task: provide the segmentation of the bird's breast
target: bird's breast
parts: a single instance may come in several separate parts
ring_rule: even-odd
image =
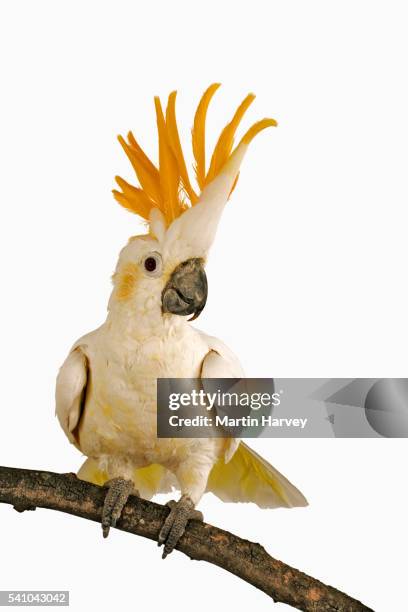
[[[156,402],[157,386],[157,378],[190,378],[199,376],[203,359],[208,351],[208,347],[195,330],[190,330],[195,332],[171,337],[154,337],[133,346],[121,346],[108,339],[88,355],[90,373],[84,411],[79,430],[79,441],[82,452],[88,456],[99,456],[103,454],[124,454],[140,465],[147,465],[153,462],[165,463],[186,444],[184,440],[157,439],[156,426],[157,406]]]

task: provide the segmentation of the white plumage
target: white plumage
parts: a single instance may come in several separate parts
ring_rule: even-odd
[[[237,358],[222,342],[195,329],[183,315],[196,299],[201,303],[198,313],[205,303],[205,297],[196,293],[206,287],[205,275],[202,268],[213,240],[221,213],[235,183],[249,139],[273,120],[264,120],[250,130],[213,180],[204,189],[197,203],[174,219],[167,228],[165,217],[155,205],[151,207],[149,234],[133,237],[121,252],[113,279],[114,285],[105,324],[76,342],[59,372],[56,391],[56,411],[63,430],[71,442],[88,458],[78,476],[100,484],[116,478],[131,480],[142,495],[149,497],[160,491],[169,491],[175,485],[195,506],[206,490],[211,490],[224,501],[252,501],[262,507],[301,506],[307,503],[303,495],[270,465],[245,445],[234,439],[157,439],[156,434],[156,378],[242,378],[243,372]],[[176,286],[176,279],[185,284],[186,270],[190,285]],[[201,280],[201,285],[194,285],[194,278]]]

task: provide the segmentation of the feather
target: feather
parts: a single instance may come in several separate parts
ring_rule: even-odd
[[[155,96],[155,103],[159,145],[159,164],[157,168],[143,151],[131,132],[128,133],[128,141],[119,135],[118,139],[133,167],[140,184],[140,188],[134,187],[119,177],[115,177],[123,192],[113,190],[114,197],[122,206],[148,220],[150,211],[154,207],[161,211],[168,227],[176,218],[201,199],[192,187],[183,152],[177,125],[175,105],[177,92],[173,91],[169,95],[165,118],[159,98]],[[278,125],[274,119],[264,119],[256,123],[247,131],[237,147],[233,150],[236,131],[246,111],[255,98],[254,94],[250,94],[242,101],[231,120],[222,130],[213,152],[208,173],[206,173],[205,129],[206,117],[210,101],[221,84],[213,83],[204,93],[196,110],[192,132],[192,142],[197,182],[201,191],[219,175],[240,145],[246,147],[259,132],[267,127]],[[238,178],[237,174],[230,190],[228,198],[237,184]]]
[[[228,199],[230,198],[237,184],[239,177],[239,173],[240,175],[239,171],[236,176],[233,184],[229,194]]]
[[[132,131],[128,131],[128,137],[129,145],[138,152],[144,163],[148,168],[151,174],[154,175],[155,179],[159,182],[159,172],[157,168],[151,161],[140,146],[133,135]]]
[[[161,203],[160,178],[158,170],[146,155],[138,144],[131,132],[128,133],[129,144],[126,142],[122,136],[118,136],[119,141],[134,169],[141,186],[146,195],[156,203],[160,207]]]
[[[277,470],[245,444],[242,441],[233,456],[227,464],[221,459],[213,468],[210,474],[207,486],[207,490],[212,492],[224,502],[252,502],[263,508],[292,507],[307,506],[307,501],[299,490],[293,485]]]
[[[147,196],[142,189],[136,188],[117,175],[115,179],[122,191],[122,193],[116,190],[113,190],[113,194],[115,198],[123,207],[132,212],[139,215],[145,219],[148,220],[153,203]]]
[[[205,184],[206,169],[205,156],[205,129],[206,117],[209,104],[214,94],[220,86],[220,83],[215,83],[209,86],[203,95],[196,110],[192,132],[192,142],[193,152],[196,164],[195,169],[197,182],[201,190],[204,188]]]
[[[152,464],[144,468],[137,468],[133,470],[132,479],[135,487],[143,499],[150,499],[157,493],[168,493],[172,491],[173,486],[178,486],[174,476],[163,467],[157,464]],[[81,467],[77,475],[79,479],[102,486],[109,480],[109,476],[107,472],[99,466],[98,462],[94,459],[88,458]]]
[[[159,161],[160,183],[161,191],[164,207],[163,212],[165,217],[169,224],[180,214],[180,205],[178,197],[180,178],[177,162],[169,144],[164,116],[159,98],[156,96],[154,100],[155,104],[156,112],[159,141]]]
[[[169,96],[166,112],[166,120],[167,132],[170,145],[178,166],[178,170],[187,196],[193,205],[198,199],[198,197],[191,185],[183,154],[178,131],[176,118],[175,107],[176,96],[177,92],[173,91]]]
[[[249,145],[255,136],[261,131],[268,127],[275,127],[278,125],[275,119],[269,118],[265,118],[255,123],[244,135],[241,140],[239,144]]]
[[[277,126],[277,122],[273,119],[263,119],[254,124],[245,134],[239,143],[239,145],[243,144],[247,147],[253,139],[259,132],[268,127]],[[236,177],[233,185],[230,192],[229,197],[230,197],[236,186],[239,178],[239,172]]]
[[[231,121],[222,131],[216,145],[212,156],[209,170],[205,182],[207,184],[213,180],[219,173],[229,157],[233,146],[235,133],[246,111],[255,98],[255,94],[249,94],[243,101],[238,108]]]

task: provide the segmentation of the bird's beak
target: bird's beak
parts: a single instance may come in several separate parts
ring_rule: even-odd
[[[199,258],[191,258],[178,265],[173,272],[162,293],[162,312],[175,314],[183,316],[193,314],[190,320],[197,318],[206,304],[208,288],[206,274],[203,265],[203,259]]]

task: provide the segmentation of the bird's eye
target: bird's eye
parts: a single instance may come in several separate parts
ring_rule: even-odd
[[[145,275],[155,277],[160,276],[162,269],[162,260],[160,254],[157,252],[153,252],[148,254],[144,257],[142,264]]]
[[[149,258],[146,258],[144,263],[146,271],[150,272],[154,272],[156,269],[157,265],[156,258],[152,257],[147,257]]]

